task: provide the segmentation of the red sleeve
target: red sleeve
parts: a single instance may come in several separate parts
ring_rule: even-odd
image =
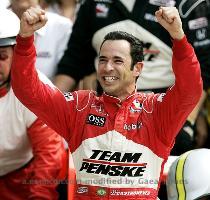
[[[65,152],[62,137],[45,125],[42,121],[38,119],[32,125],[28,130],[28,135],[32,146],[34,157],[31,168],[31,172],[28,178],[29,183],[31,182],[29,189],[30,189],[30,193],[28,197],[29,200],[36,199],[44,199],[48,200],[56,199],[57,195],[56,188],[58,181],[59,183],[58,176],[63,164],[63,157],[65,156]]]
[[[202,90],[202,81],[200,69],[200,65],[192,47],[188,42],[185,36],[181,41],[175,40],[173,42],[173,52],[172,65],[175,76],[175,84],[167,91],[165,96],[156,96],[154,114],[154,118],[156,130],[162,142],[168,146],[171,147],[176,136],[190,113],[196,105],[199,100],[201,96]]]
[[[35,67],[36,55],[34,44],[33,45],[34,40],[33,36],[27,38],[23,38],[17,35],[17,44],[14,51],[13,60],[11,71],[11,81],[12,87],[17,98],[28,108],[34,113],[50,127],[54,129],[58,133],[61,135],[68,141],[70,136],[68,135],[70,132],[71,121],[73,124],[73,120],[70,120],[70,112],[69,110],[71,106],[74,106],[74,101],[70,102],[65,99],[63,94],[55,87],[40,81],[38,74]],[[75,117],[74,116],[74,109],[71,109],[71,118]]]

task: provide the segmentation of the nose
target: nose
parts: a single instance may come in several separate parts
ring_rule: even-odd
[[[112,71],[113,69],[113,63],[110,59],[106,64],[105,69],[107,71]]]

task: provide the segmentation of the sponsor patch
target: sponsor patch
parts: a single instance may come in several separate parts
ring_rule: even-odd
[[[51,53],[46,51],[47,52],[44,51],[42,52],[37,52],[37,57],[42,58],[51,58],[52,57]]]
[[[133,130],[140,129],[142,126],[142,122],[137,122],[137,124],[132,124],[134,123],[130,124],[124,124],[124,130],[130,131]]]
[[[86,187],[78,187],[77,192],[77,193],[81,194],[86,193],[88,192],[88,188]]]
[[[141,112],[142,110],[142,106],[143,108],[142,102],[141,104],[138,100],[134,100],[131,105],[130,108],[130,112],[134,112],[133,113],[137,112]]]
[[[106,119],[105,117],[99,116],[93,114],[89,114],[86,120],[86,123],[89,124],[102,127],[105,125]]]
[[[64,98],[65,96],[66,101],[70,101],[74,100],[74,98],[72,94],[73,93],[67,92],[69,93],[64,93]]]
[[[153,5],[160,6],[171,7],[175,6],[176,2],[173,0],[149,0],[149,3]]]
[[[203,40],[207,38],[207,29],[205,28],[203,28],[196,31],[196,38],[199,40]]]
[[[198,42],[194,42],[194,46],[197,47],[208,45],[210,44],[210,40],[208,39],[206,39],[206,40]]]
[[[147,163],[145,163],[139,162],[140,158],[142,155],[142,153],[124,152],[119,152],[105,151],[94,149],[96,150],[92,150],[92,154],[89,158],[83,159],[82,165],[81,166],[79,170],[81,172],[85,172],[91,174],[100,174],[116,177],[116,176],[125,177],[141,177],[144,175],[147,165]]]
[[[101,3],[97,3],[96,8],[96,16],[99,17],[107,17],[108,16],[109,8],[106,4]]]
[[[107,193],[105,189],[103,188],[99,188],[96,193],[98,196],[105,196]]]
[[[189,21],[188,24],[190,30],[195,30],[201,28],[209,26],[208,25],[208,21],[206,17],[203,17],[199,18],[192,20]]]

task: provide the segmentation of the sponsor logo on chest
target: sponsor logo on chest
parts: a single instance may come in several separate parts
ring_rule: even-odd
[[[106,119],[105,117],[99,116],[93,114],[89,114],[86,120],[86,123],[89,124],[96,126],[104,127],[103,126],[105,125]]]
[[[67,102],[68,101],[73,101],[74,99],[73,95],[71,94],[73,93],[68,92],[63,94]]]
[[[81,186],[83,187],[78,187],[77,192],[77,193],[81,194],[89,192],[88,191],[88,187],[85,187]]]
[[[130,112],[132,113],[141,112],[142,111],[142,107],[143,107],[142,103],[140,103],[136,98],[132,103],[130,107]]]
[[[137,122],[137,124],[131,123],[133,124],[124,124],[124,130],[130,131],[140,129],[142,126],[142,122]]]
[[[146,170],[147,163],[139,163],[139,160],[142,155],[142,153],[119,152],[105,151],[99,150],[95,149],[97,150],[92,150],[92,155],[88,158],[87,159],[83,159],[82,166],[81,166],[79,171],[83,171],[83,172],[95,174],[102,174],[112,176],[120,176],[137,177],[141,177],[144,175],[144,171]]]

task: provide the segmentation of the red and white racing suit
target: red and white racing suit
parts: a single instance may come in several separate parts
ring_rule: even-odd
[[[12,84],[15,94],[25,106],[26,106],[57,132],[63,136],[67,141],[71,150],[76,170],[77,186],[75,193],[75,199],[152,199],[156,199],[164,164],[173,145],[175,136],[198,101],[200,97],[202,89],[202,83],[199,64],[192,48],[185,37],[179,41],[173,40],[173,68],[176,79],[174,86],[169,89],[165,94],[152,94],[134,93],[122,102],[117,98],[104,94],[98,97],[93,91],[77,91],[70,93],[63,94],[55,87],[42,83],[39,79],[34,66],[36,53],[33,43],[33,37],[25,38],[18,36],[14,56],[14,60],[12,68]]]

